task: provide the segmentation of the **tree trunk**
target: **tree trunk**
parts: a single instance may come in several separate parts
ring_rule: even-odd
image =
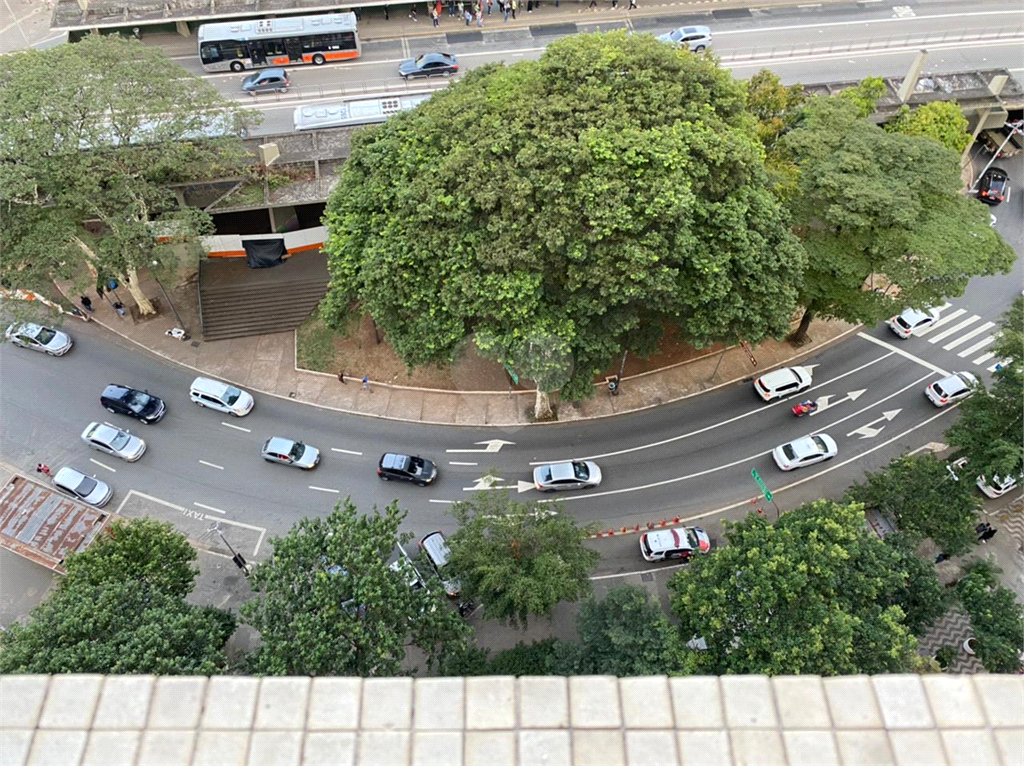
[[[534,412],[534,420],[539,421],[551,419],[553,414],[548,393],[537,387],[536,394]]]
[[[791,343],[798,345],[803,344],[807,339],[807,332],[810,324],[814,317],[815,313],[813,308],[807,307],[802,317],[800,324],[797,329],[790,337]]]
[[[140,288],[137,271],[135,268],[128,268],[126,274],[126,286],[136,303],[141,316],[154,315],[156,311],[148,298]]]

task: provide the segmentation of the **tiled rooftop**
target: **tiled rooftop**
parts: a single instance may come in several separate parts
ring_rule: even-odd
[[[299,766],[627,766],[703,764],[909,766],[1020,766],[1024,761],[1024,676],[901,675],[826,678],[745,676],[664,678],[561,677],[385,678],[298,678],[99,676],[5,676],[0,679],[0,762],[5,766]]]

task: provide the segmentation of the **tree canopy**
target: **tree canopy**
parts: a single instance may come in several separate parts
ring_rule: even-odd
[[[745,110],[745,88],[711,58],[672,49],[649,37],[616,33],[570,36],[549,46],[539,61],[478,68],[413,111],[359,134],[325,213],[332,287],[321,308],[324,319],[337,324],[356,300],[372,315],[402,359],[410,366],[449,361],[464,337],[484,332],[495,349],[514,349],[524,339],[553,333],[569,346],[574,360],[573,376],[561,392],[574,399],[591,393],[593,376],[613,358],[634,331],[676,321],[685,340],[699,347],[720,340],[777,338],[787,333],[805,260],[771,191],[754,121]]]
[[[801,287],[800,302],[806,311],[797,337],[801,338],[814,315],[818,314],[872,324],[909,306],[935,305],[945,297],[961,295],[971,277],[1009,271],[1016,254],[990,226],[988,207],[963,195],[958,154],[928,137],[887,132],[862,118],[855,99],[816,97],[806,103],[799,125],[780,139],[780,152],[799,168],[798,192],[789,200],[797,230],[807,254],[809,264]]]
[[[818,501],[784,514],[774,525],[755,514],[726,528],[728,544],[711,555],[694,559],[688,568],[680,570],[669,582],[673,612],[679,619],[682,638],[703,637],[708,648],[698,656],[703,673],[819,674],[823,675],[898,672],[915,666],[916,633],[943,612],[943,593],[931,567],[924,567],[905,547],[887,544],[867,531],[861,505]]]
[[[918,539],[930,538],[948,555],[961,555],[974,545],[976,516],[981,504],[976,494],[974,483],[964,478],[958,482],[949,475],[944,462],[930,455],[902,457],[893,461],[880,472],[867,474],[865,483],[851,487],[848,492],[849,499],[891,516],[902,530]]]
[[[970,475],[999,476],[1003,477],[1018,476],[1024,469],[1024,446],[1021,436],[1024,431],[1024,409],[1021,405],[1021,398],[1024,391],[1024,297],[1018,296],[1002,319],[999,335],[992,349],[1002,364],[995,373],[990,389],[979,391],[960,405],[960,418],[947,432],[950,443],[958,448],[958,454],[969,458]]]
[[[971,619],[971,627],[977,642],[977,654],[986,670],[992,673],[1018,673],[1022,666],[1020,655],[1021,637],[1024,633],[1024,620],[1022,616],[1022,608],[1013,591],[999,584],[995,570],[987,565],[973,567],[957,584],[956,593]]]
[[[84,551],[67,557],[67,573],[51,596],[31,612],[27,625],[14,625],[0,636],[0,673],[133,673],[210,675],[223,671],[227,663],[224,648],[236,625],[231,614],[209,606],[198,607],[183,600],[194,585],[196,554],[185,538],[166,524],[147,519],[115,522]]]
[[[948,148],[959,153],[963,152],[971,142],[971,136],[968,130],[968,121],[960,105],[953,101],[927,103],[912,111],[904,105],[897,117],[885,126],[887,130],[908,135],[926,136],[933,139]]]
[[[0,58],[0,148],[5,160],[0,167],[0,197],[3,201],[1,221],[5,250],[2,275],[14,286],[33,287],[52,275],[69,276],[83,259],[98,278],[116,278],[128,287],[144,314],[150,304],[136,284],[136,269],[172,258],[169,249],[157,242],[157,234],[173,234],[179,241],[210,231],[210,217],[200,210],[179,207],[170,184],[233,167],[243,155],[239,135],[253,119],[225,100],[209,82],[187,73],[156,48],[114,35],[90,35],[74,45],[20,52]]]
[[[468,627],[443,598],[441,587],[411,588],[407,571],[392,569],[387,562],[402,541],[397,529],[405,515],[393,502],[381,512],[375,508],[372,514],[360,514],[348,499],[325,518],[306,518],[297,523],[286,536],[272,540],[273,556],[255,567],[249,580],[260,596],[243,604],[240,610],[244,621],[260,631],[260,646],[250,658],[253,671],[260,674],[391,676],[400,675],[408,646],[415,646],[425,652],[430,663],[465,643]]]
[[[578,527],[575,521],[550,504],[513,502],[505,490],[478,492],[473,500],[454,505],[451,513],[460,523],[459,529],[447,539],[451,552],[450,566],[458,576],[465,596],[483,604],[483,616],[509,622],[513,625],[526,625],[530,615],[549,615],[556,604],[565,600],[577,600],[590,593],[589,574],[600,555],[583,544],[587,531]]]

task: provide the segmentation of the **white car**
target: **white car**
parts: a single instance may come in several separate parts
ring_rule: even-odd
[[[203,377],[197,377],[190,386],[190,399],[201,407],[210,408],[237,417],[242,417],[250,413],[254,406],[254,399],[249,393],[223,382]]]
[[[675,45],[681,48],[685,47],[696,54],[701,52],[711,45],[712,37],[710,29],[706,26],[687,26],[678,28],[657,37],[659,41]]]
[[[646,532],[641,535],[639,543],[643,558],[649,562],[672,560],[680,560],[687,561],[697,553],[708,553],[711,548],[710,539],[705,530],[697,527],[683,527],[672,529]]]
[[[31,323],[17,324],[9,325],[5,333],[6,338],[11,341],[14,345],[42,352],[52,356],[62,356],[72,349],[73,343],[68,335],[55,329]]]
[[[1001,497],[1018,486],[1018,477],[1001,477],[996,474],[990,482],[983,475],[977,477],[976,484],[979,489],[989,498],[994,499]]]
[[[773,459],[780,470],[788,471],[807,466],[836,457],[838,451],[836,442],[826,434],[816,434],[811,436],[807,436],[776,447],[772,453]]]
[[[937,407],[943,407],[955,402],[965,399],[971,395],[978,384],[978,379],[970,372],[958,372],[928,385],[924,391],[927,398]]]
[[[97,507],[104,507],[112,497],[112,490],[109,485],[102,481],[70,467],[62,467],[51,479],[53,486],[62,491],[89,505]]]
[[[118,457],[128,462],[134,462],[141,458],[146,450],[146,443],[141,439],[127,432],[103,423],[93,422],[83,431],[81,438],[87,445],[102,452]]]
[[[919,332],[935,323],[938,319],[939,313],[935,308],[926,308],[922,310],[907,308],[902,314],[892,317],[888,322],[889,327],[895,334],[904,339],[911,337],[915,332]]]
[[[770,372],[758,378],[754,383],[755,390],[764,401],[771,401],[775,399],[788,397],[808,389],[812,384],[811,372],[803,367],[788,367]]]
[[[306,470],[310,470],[316,467],[320,461],[321,457],[320,451],[314,447],[292,439],[283,437],[270,437],[263,446],[261,454],[266,461],[279,463],[296,467]]]
[[[541,491],[550,492],[558,490],[585,489],[595,487],[601,483],[602,475],[600,468],[593,461],[570,461],[559,463],[548,464],[537,466],[534,470],[533,477],[536,488]]]

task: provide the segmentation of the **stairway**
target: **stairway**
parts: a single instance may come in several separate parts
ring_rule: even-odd
[[[310,253],[293,256],[276,267],[265,269],[249,269],[244,258],[206,259],[200,264],[200,310],[204,340],[211,341],[289,331],[298,327],[310,316],[326,293],[329,280],[326,264],[326,254]]]

